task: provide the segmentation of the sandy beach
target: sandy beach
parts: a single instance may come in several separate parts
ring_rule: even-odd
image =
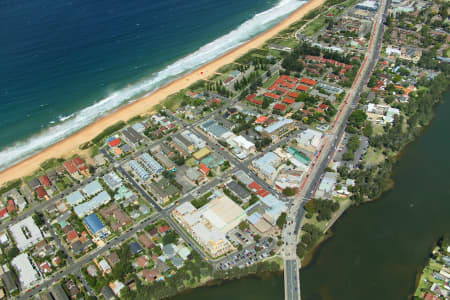
[[[173,82],[161,88],[150,95],[139,99],[131,104],[126,105],[106,116],[94,122],[83,129],[61,141],[19,163],[8,168],[0,173],[0,185],[8,181],[29,175],[37,169],[38,169],[41,163],[51,158],[69,156],[79,152],[79,145],[92,139],[107,127],[121,120],[127,121],[134,116],[142,114],[149,111],[154,106],[166,99],[168,96],[186,88],[199,79],[205,79],[211,76],[221,67],[232,62],[252,49],[260,47],[268,40],[278,33],[299,20],[310,11],[322,5],[326,0],[310,0],[310,1],[288,16],[285,20],[264,32],[246,43],[211,62]]]

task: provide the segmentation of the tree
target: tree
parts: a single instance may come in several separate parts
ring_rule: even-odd
[[[286,197],[294,196],[297,192],[297,188],[292,188],[286,187],[288,188],[283,189],[283,195],[288,196]]]
[[[284,228],[284,227],[287,222],[287,214],[283,212],[278,218],[276,222],[277,226],[281,229]]]
[[[259,242],[261,238],[262,237],[258,234],[257,234],[253,236],[254,240],[257,242]]]
[[[367,114],[364,111],[360,110],[357,110],[353,111],[348,120],[349,125],[353,126],[359,129],[360,128],[361,128],[367,118]]]
[[[176,243],[178,239],[178,236],[176,232],[172,230],[171,230],[167,232],[166,233],[163,237],[162,240],[163,245],[166,245],[172,243]]]
[[[249,228],[249,224],[247,222],[243,221],[239,224],[239,229],[242,230],[248,229]]]

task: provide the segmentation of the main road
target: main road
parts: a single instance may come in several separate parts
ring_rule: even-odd
[[[310,173],[306,177],[303,185],[288,215],[288,222],[282,233],[283,239],[285,243],[283,254],[285,262],[285,299],[290,300],[295,300],[300,299],[300,280],[298,272],[298,268],[300,268],[300,261],[298,266],[294,263],[296,256],[296,248],[300,227],[304,213],[303,205],[312,197],[315,190],[320,181],[320,178],[337,148],[338,145],[343,135],[348,119],[359,100],[360,95],[368,80],[378,59],[384,31],[384,22],[390,2],[390,0],[381,1],[379,12],[375,15],[371,38],[369,44],[367,54],[363,62],[351,88],[348,93],[344,103],[335,120],[332,127],[327,135],[324,139],[323,144],[316,159],[312,164]],[[291,291],[292,287],[298,288],[298,294]],[[292,266],[296,266],[295,277],[292,273]]]

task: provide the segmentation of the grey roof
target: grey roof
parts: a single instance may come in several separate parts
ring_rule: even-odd
[[[41,293],[40,299],[43,300],[53,300],[53,298],[50,293],[51,292],[46,292],[42,294]]]
[[[119,148],[125,153],[131,152],[132,150],[132,148],[126,143]]]
[[[57,179],[57,174],[55,170],[52,170],[48,172],[47,175],[50,180],[53,181],[56,179]]]
[[[34,189],[40,186],[41,184],[38,178],[34,178],[30,180],[29,179],[28,183],[32,189]]]
[[[173,244],[168,244],[163,247],[163,252],[166,257],[171,258],[175,256],[176,252],[176,246]]]
[[[79,241],[74,242],[71,246],[72,250],[76,255],[82,252],[83,251],[85,247],[84,247],[83,243],[80,242],[82,241],[77,240]]]
[[[10,293],[18,289],[18,287],[17,283],[12,275],[11,271],[7,271],[1,277],[3,281],[8,292]]]
[[[155,268],[161,273],[164,273],[170,269],[170,267],[164,262],[159,259],[158,258],[155,264]]]
[[[179,257],[178,256],[174,256],[171,260],[171,261],[176,268],[180,268],[184,265],[184,261]]]
[[[131,251],[134,255],[140,253],[143,249],[140,245],[140,244],[135,241],[133,241],[133,242],[129,244],[130,249]]]
[[[55,300],[69,300],[69,298],[60,284],[59,284],[52,286],[52,295]]]
[[[113,190],[114,190],[121,186],[122,184],[122,179],[113,171],[111,171],[103,176],[103,179],[108,187]]]
[[[109,300],[110,299],[115,299],[115,296],[111,288],[107,285],[105,286],[101,289],[101,291],[102,295],[106,298],[105,299]]]
[[[135,128],[130,127],[123,130],[122,129],[122,133],[128,141],[134,144],[136,144],[140,142],[143,138],[143,136],[134,129]]]
[[[241,185],[234,181],[231,181],[231,182],[227,184],[227,187],[234,193],[239,197],[244,199],[250,196],[250,193],[244,188]]]

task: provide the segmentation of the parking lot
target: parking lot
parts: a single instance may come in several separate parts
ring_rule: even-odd
[[[258,243],[257,243],[252,247],[247,248],[232,256],[228,257],[228,259],[218,264],[217,268],[221,270],[226,270],[231,269],[235,267],[242,268],[249,266],[270,256],[270,251],[272,251],[274,247],[275,243],[274,241],[270,242],[267,239]]]

